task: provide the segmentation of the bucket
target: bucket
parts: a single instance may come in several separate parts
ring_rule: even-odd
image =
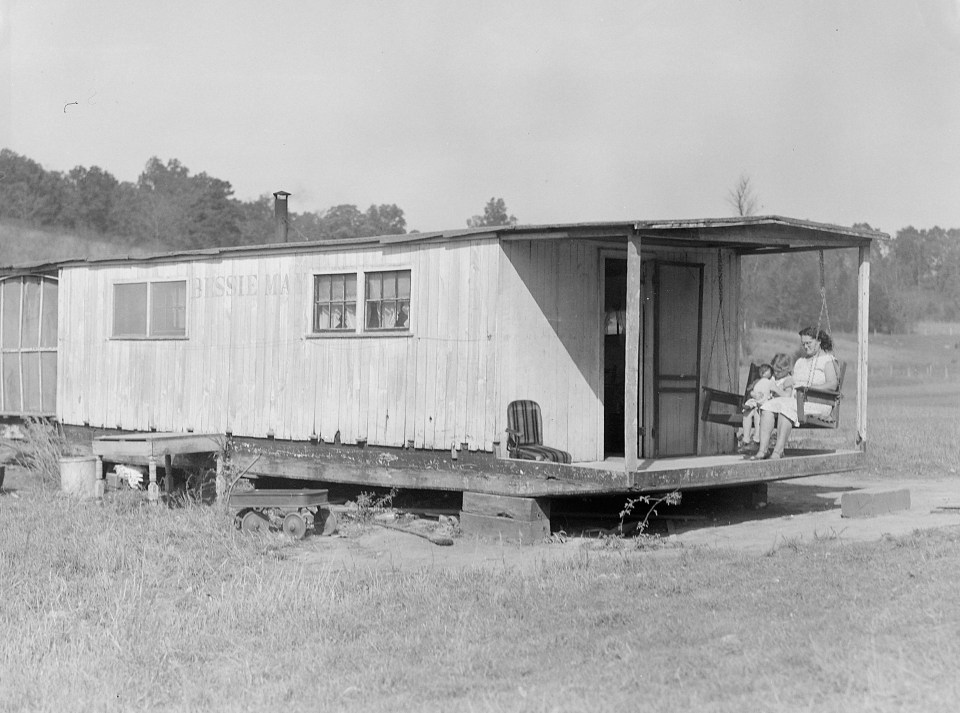
[[[96,496],[97,490],[96,467],[98,459],[94,456],[82,456],[68,457],[60,457],[61,490],[65,493],[76,496],[82,499],[92,498]]]

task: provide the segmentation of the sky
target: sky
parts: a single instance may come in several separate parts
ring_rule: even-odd
[[[728,195],[742,175],[748,177],[762,213],[848,225],[865,222],[891,234],[904,227],[960,227],[960,0],[549,0],[405,0],[399,3],[364,0],[143,0],[0,0],[0,144],[55,171],[98,165],[123,181],[135,181],[152,155],[228,181],[243,201],[279,190],[291,191],[290,211],[321,211],[337,204],[396,204],[404,210],[409,230],[459,229],[493,197],[502,197],[521,224],[725,217],[733,214]]]

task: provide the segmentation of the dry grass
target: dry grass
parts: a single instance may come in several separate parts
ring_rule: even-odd
[[[12,484],[19,489],[0,503],[0,710],[293,710],[393,711],[397,710],[560,711],[681,708],[694,710],[947,711],[960,697],[955,668],[960,652],[956,582],[960,576],[960,532],[922,534],[866,546],[826,539],[806,545],[788,544],[762,558],[712,551],[583,551],[565,564],[534,563],[525,571],[498,566],[458,571],[429,568],[412,572],[306,569],[291,556],[301,544],[276,536],[244,536],[234,530],[227,515],[214,508],[190,505],[177,509],[147,506],[135,492],[123,492],[100,504],[73,501],[31,485],[21,470]]]
[[[557,711],[662,709],[708,711],[954,711],[960,694],[955,662],[960,659],[960,531],[925,532],[864,546],[826,537],[811,543],[787,543],[763,557],[699,550],[584,549],[563,563],[532,562],[523,570],[502,566],[393,572],[305,567],[294,554],[303,544],[275,536],[241,536],[223,511],[193,504],[174,509],[146,506],[136,492],[121,492],[99,504],[65,499],[20,469],[11,469],[0,511],[0,711],[262,710],[427,711]],[[876,474],[955,476],[958,386],[879,384],[871,387],[871,470]]]

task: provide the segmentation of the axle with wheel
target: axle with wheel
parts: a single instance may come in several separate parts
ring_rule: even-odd
[[[234,493],[229,496],[228,506],[236,511],[234,521],[239,530],[247,533],[279,530],[296,539],[302,539],[311,526],[320,535],[333,535],[337,529],[337,517],[329,508],[327,490],[299,490],[265,489]]]

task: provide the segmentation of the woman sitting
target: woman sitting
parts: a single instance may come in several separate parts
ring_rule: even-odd
[[[832,353],[833,344],[829,334],[807,326],[799,332],[805,356],[796,361],[792,375],[784,380],[784,385],[794,387],[811,387],[828,390],[837,390],[839,381],[836,360]],[[757,454],[749,458],[755,460],[767,458],[772,433],[775,427],[777,431],[776,443],[769,457],[775,459],[781,458],[789,435],[794,426],[799,426],[796,398],[791,395],[772,398],[760,405],[760,442]],[[822,415],[832,410],[829,404],[810,403],[805,406],[805,414]]]

